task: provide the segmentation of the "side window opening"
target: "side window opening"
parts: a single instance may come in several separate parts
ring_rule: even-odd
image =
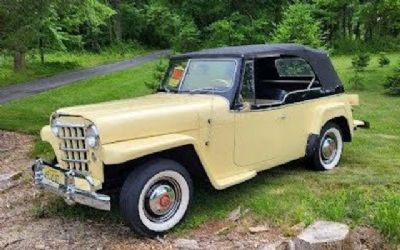
[[[304,59],[298,58],[279,58],[275,60],[275,66],[278,73],[281,78],[300,77],[306,78],[309,77],[314,77],[315,75],[311,67]]]
[[[255,104],[263,106],[274,105],[278,104],[305,100],[310,92],[315,90],[321,87],[318,79],[311,67],[304,59],[296,57],[267,57],[254,60],[254,74],[255,96]]]

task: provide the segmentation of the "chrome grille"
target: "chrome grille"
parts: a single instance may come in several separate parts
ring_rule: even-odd
[[[85,125],[59,125],[60,130],[59,131],[59,138],[61,139],[60,148],[63,152],[63,156],[62,161],[65,162],[67,168],[82,171],[89,171],[88,160],[88,148],[85,142]]]

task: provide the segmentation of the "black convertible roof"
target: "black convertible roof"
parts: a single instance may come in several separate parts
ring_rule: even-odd
[[[256,45],[252,45],[236,46],[206,49],[195,52],[191,52],[177,55],[170,59],[175,60],[193,58],[240,57],[246,59],[250,59],[275,56],[291,56],[303,58],[309,63],[318,77],[324,91],[329,92],[335,92],[339,89],[343,89],[342,84],[328,56],[324,51],[311,48],[306,46],[295,44],[258,44]]]

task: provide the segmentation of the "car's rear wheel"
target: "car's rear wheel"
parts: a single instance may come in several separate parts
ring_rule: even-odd
[[[120,206],[123,217],[133,231],[143,236],[156,236],[165,233],[181,221],[185,215],[192,198],[192,182],[189,174],[185,168],[175,161],[160,159],[145,164],[132,171],[126,180],[121,191],[120,200]]]
[[[313,166],[316,170],[330,170],[334,168],[339,164],[343,150],[343,139],[342,132],[339,126],[332,122],[327,122],[321,130],[318,142],[318,150],[315,150],[314,154],[313,154],[311,159]]]

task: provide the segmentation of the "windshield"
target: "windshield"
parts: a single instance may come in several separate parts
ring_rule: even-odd
[[[230,90],[233,84],[236,68],[236,61],[233,59],[188,59],[190,60],[176,61],[172,62],[169,68],[166,78],[163,82],[163,88],[168,91],[185,92],[205,91],[210,92],[216,91],[218,92],[222,92]]]

